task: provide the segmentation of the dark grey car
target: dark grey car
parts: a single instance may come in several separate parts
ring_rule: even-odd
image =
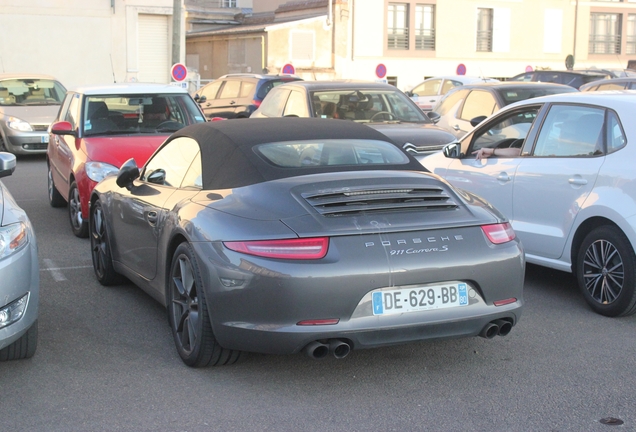
[[[90,232],[95,275],[103,285],[116,283],[122,274],[167,307],[176,346],[183,361],[191,367],[234,363],[244,351],[279,354],[305,353],[313,358],[346,356],[351,349],[375,347],[432,338],[506,335],[520,319],[525,256],[508,222],[486,203],[423,171],[421,165],[375,130],[356,123],[328,120],[286,118],[276,119],[232,120],[189,126],[171,136],[140,171],[132,160],[123,165],[117,177],[108,177],[96,186],[91,197]]]
[[[250,118],[266,118],[290,116],[348,120],[362,123],[383,133],[408,151],[415,154],[428,154],[442,149],[445,144],[455,141],[455,137],[448,131],[436,126],[408,96],[394,86],[382,83],[347,80],[333,81],[299,81],[285,84],[273,89]]]

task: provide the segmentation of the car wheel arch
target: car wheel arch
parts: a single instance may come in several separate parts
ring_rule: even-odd
[[[576,274],[576,269],[577,255],[581,245],[588,234],[594,230],[602,226],[608,225],[613,227],[624,233],[620,226],[619,226],[613,221],[607,218],[600,216],[594,216],[596,217],[591,217],[582,222],[576,229],[576,231],[573,237],[570,249],[570,258],[572,274]]]

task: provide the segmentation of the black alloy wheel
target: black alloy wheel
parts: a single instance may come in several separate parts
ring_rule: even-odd
[[[628,239],[620,230],[612,226],[602,226],[590,232],[583,241],[579,250],[576,269],[578,284],[587,302],[594,311],[600,314],[612,317],[630,315],[636,312],[636,256]]]
[[[55,186],[50,165],[47,164],[48,173],[47,177],[48,189],[48,196],[51,207],[57,208],[62,207],[66,205],[66,201],[63,197],[59,192]]]
[[[241,352],[224,349],[216,341],[209,318],[206,300],[202,288],[202,281],[192,246],[186,242],[179,244],[174,254],[170,271],[168,309],[170,323],[177,351],[185,364],[192,367],[201,367],[233,364],[239,359]]]
[[[122,278],[114,269],[107,228],[105,223],[103,209],[100,201],[98,200],[91,206],[90,221],[90,230],[91,252],[93,267],[96,278],[104,286],[114,285],[120,283]]]
[[[84,238],[88,237],[88,222],[83,218],[81,208],[81,201],[78,187],[76,182],[74,180],[70,186],[68,203],[69,209],[69,217],[72,230],[74,235],[80,238]]]

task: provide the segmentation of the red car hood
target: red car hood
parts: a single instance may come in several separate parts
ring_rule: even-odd
[[[156,149],[162,144],[169,135],[160,135],[111,136],[105,137],[94,137],[84,138],[82,143],[83,151],[88,155],[88,160],[108,163],[119,168],[124,162],[133,157],[139,167],[143,166]]]

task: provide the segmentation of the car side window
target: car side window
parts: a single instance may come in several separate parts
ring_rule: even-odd
[[[291,91],[284,110],[283,116],[288,116],[309,117],[309,114],[307,106],[307,102],[304,93],[297,91]]]
[[[513,79],[516,81],[531,82],[533,79],[534,73],[530,72],[531,73],[526,73],[518,76]]]
[[[254,91],[256,84],[253,82],[247,81],[243,81],[241,85],[241,87],[239,97],[244,98],[249,98],[254,92]]]
[[[262,103],[261,107],[261,111],[265,116],[270,117],[280,117],[282,114],[283,107],[285,104],[290,93],[290,90],[286,89],[280,89],[274,88],[267,96]]]
[[[62,119],[71,123],[73,130],[77,127],[79,123],[80,101],[80,94],[74,94],[70,103],[68,111],[64,119]]]
[[[473,90],[467,97],[461,112],[459,113],[458,118],[468,121],[479,116],[488,116],[496,110],[497,104],[495,98],[490,92],[479,90]]]
[[[219,89],[222,83],[222,81],[216,81],[207,85],[201,89],[200,96],[205,96],[207,100],[212,100],[216,98]]]
[[[234,98],[238,97],[240,92],[241,81],[235,80],[227,80],[224,84],[219,95],[219,99]]]
[[[199,145],[194,139],[186,137],[180,137],[171,141],[160,149],[145,166],[141,179],[145,182],[174,187],[178,187],[182,184],[183,180],[195,157],[199,152]]]
[[[598,86],[597,90],[601,91],[604,90],[621,90],[625,89],[625,83],[617,83],[619,84],[612,83],[608,83],[606,84],[602,84]]]
[[[433,110],[441,116],[443,116],[448,112],[465,98],[469,91],[467,90],[457,90],[447,94]]]
[[[530,130],[538,114],[540,107],[526,107],[522,109],[516,110],[503,117],[500,117],[496,123],[488,124],[485,128],[478,131],[474,134],[472,145],[468,152],[469,155],[478,150],[485,147],[494,149],[501,148],[516,148],[521,149]]]
[[[533,155],[541,157],[575,157],[599,155],[603,153],[603,139],[604,109],[573,105],[555,105],[550,108],[538,136]]]
[[[613,111],[608,111],[607,130],[607,154],[612,153],[620,149],[626,145],[627,141],[626,136],[617,115]]]
[[[442,79],[433,79],[435,80],[430,80],[423,83],[413,89],[411,92],[419,96],[430,96],[437,95],[439,91],[441,85]]]
[[[202,173],[201,156],[200,152],[198,152],[187,171],[181,184],[181,188],[191,187],[194,188],[202,189]]]
[[[440,93],[441,95],[445,95],[449,90],[458,86],[461,86],[462,84],[461,82],[452,80],[446,79],[443,84],[442,89]]]

